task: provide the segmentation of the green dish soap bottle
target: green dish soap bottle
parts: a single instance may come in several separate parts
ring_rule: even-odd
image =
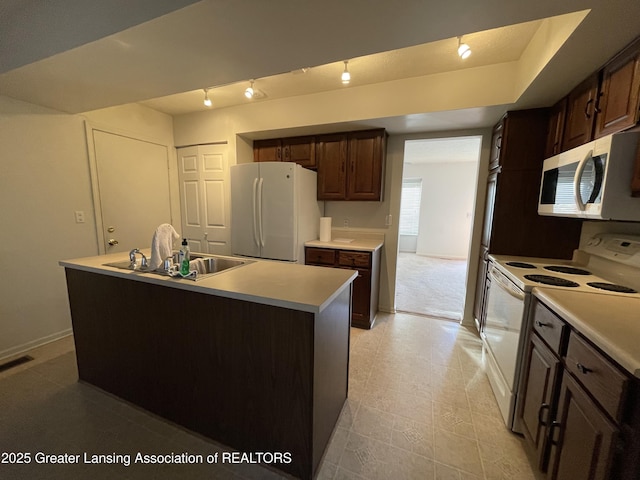
[[[190,252],[188,244],[186,239],[187,238],[183,239],[179,257],[181,258],[180,273],[184,276],[189,275],[190,271]]]

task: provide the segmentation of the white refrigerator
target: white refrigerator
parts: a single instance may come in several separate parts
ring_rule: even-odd
[[[235,165],[230,168],[231,184],[231,240],[232,254],[236,255],[293,262],[304,263],[304,245],[306,241],[318,239],[320,218],[322,214],[323,203],[317,201],[317,174],[294,163],[288,162],[256,162]]]

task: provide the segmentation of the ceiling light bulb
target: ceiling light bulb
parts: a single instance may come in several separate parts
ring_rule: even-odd
[[[204,100],[203,102],[205,106],[210,107],[212,106],[212,102],[210,98],[209,100],[208,93],[208,89],[204,89],[205,95]]]
[[[471,54],[472,53],[470,48],[466,43],[462,43],[461,40],[462,37],[458,37],[458,55],[463,59],[464,59],[468,58]]]
[[[254,94],[254,92],[253,85],[254,81],[251,81],[251,85],[246,89],[244,94],[246,98],[250,99],[253,98]]]
[[[344,61],[344,63],[345,67],[343,72],[341,78],[343,84],[349,84],[351,77],[347,67],[348,61]]]

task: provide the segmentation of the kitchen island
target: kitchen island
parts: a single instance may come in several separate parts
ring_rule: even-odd
[[[59,262],[65,267],[80,380],[89,383],[171,421],[244,453],[271,452],[275,461],[269,465],[300,478],[313,478],[347,396],[351,284],[357,273],[351,271],[265,261],[257,261],[195,282],[103,266],[126,257],[121,253]]]

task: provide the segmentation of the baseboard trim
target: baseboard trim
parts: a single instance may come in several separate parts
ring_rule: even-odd
[[[13,347],[0,352],[0,362],[15,356],[21,355],[34,348],[42,346],[73,334],[72,328],[70,328],[53,334]]]

